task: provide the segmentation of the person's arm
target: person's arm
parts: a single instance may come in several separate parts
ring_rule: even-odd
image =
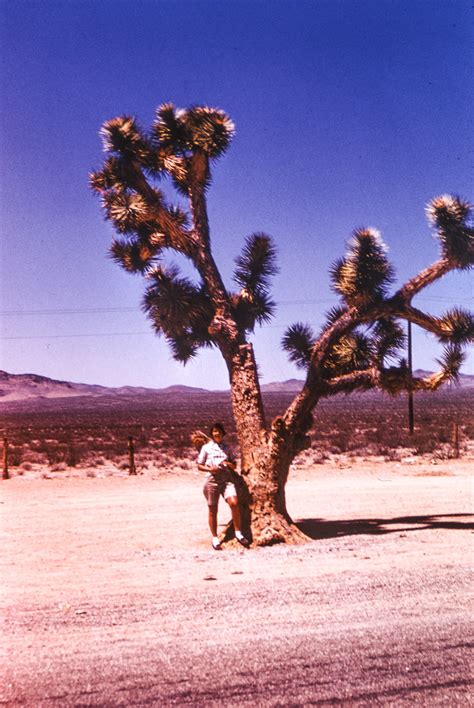
[[[236,463],[235,458],[231,450],[226,446],[225,451],[227,455],[227,458],[222,464],[228,468],[233,471],[236,471],[236,467],[237,467]]]
[[[217,467],[211,467],[204,464],[198,463],[198,470],[205,472],[215,473],[215,472],[219,470],[219,468]]]
[[[205,472],[214,473],[219,469],[216,467],[211,467],[206,464],[207,460],[207,452],[203,447],[200,452],[198,458],[198,470]]]

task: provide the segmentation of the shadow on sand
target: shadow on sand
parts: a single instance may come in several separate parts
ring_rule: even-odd
[[[333,538],[354,535],[376,535],[433,529],[462,530],[474,530],[474,522],[467,521],[474,518],[473,514],[452,514],[445,515],[408,516],[385,519],[380,519],[328,520],[315,518],[301,519],[295,522],[299,529],[308,536],[313,539]],[[460,522],[461,518],[465,520]]]

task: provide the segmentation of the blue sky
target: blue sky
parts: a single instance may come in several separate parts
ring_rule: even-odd
[[[424,217],[424,204],[435,195],[452,192],[472,199],[473,102],[471,85],[473,62],[472,2],[463,0],[310,0],[178,0],[10,1],[1,3],[1,203],[2,239],[0,367],[12,373],[34,372],[61,379],[113,385],[127,384],[160,387],[178,383],[216,388],[227,387],[227,375],[218,353],[206,352],[185,368],[172,360],[164,342],[153,334],[140,309],[143,281],[125,273],[106,257],[112,233],[87,185],[87,172],[101,165],[102,155],[98,131],[103,121],[120,114],[133,114],[147,128],[159,103],[171,101],[181,107],[200,102],[227,110],[238,129],[230,151],[216,164],[209,209],[215,254],[227,281],[245,236],[255,231],[268,231],[277,243],[281,270],[275,281],[275,298],[280,304],[273,324],[253,337],[264,382],[301,376],[280,351],[279,342],[287,324],[304,320],[318,326],[336,297],[329,290],[328,267],[341,254],[353,228],[365,225],[381,229],[401,282],[437,257],[437,246]],[[417,305],[438,315],[456,303],[469,307],[472,300],[472,277],[456,272],[418,297]],[[440,350],[431,336],[414,329],[414,366],[432,369]],[[472,356],[463,370],[474,372]]]

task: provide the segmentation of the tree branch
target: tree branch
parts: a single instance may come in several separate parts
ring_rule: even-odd
[[[422,328],[436,335],[440,336],[447,335],[439,319],[420,310],[414,307],[408,306],[403,306],[401,307],[394,307],[390,310],[392,315],[411,322],[418,325]]]
[[[447,258],[442,258],[429,266],[405,283],[394,295],[389,301],[396,300],[409,304],[412,298],[424,288],[443,276],[448,272],[454,268],[454,267]]]
[[[311,412],[324,391],[327,384],[321,376],[321,368],[332,347],[343,335],[348,333],[360,324],[367,324],[381,318],[389,316],[408,320],[439,336],[445,336],[446,332],[440,320],[410,306],[411,299],[420,291],[456,267],[448,259],[443,258],[429,266],[402,286],[391,298],[362,309],[352,307],[327,328],[314,344],[311,353],[311,359],[305,383],[302,390],[289,405],[283,417],[286,426],[289,430],[296,431],[303,421]],[[343,381],[332,390],[338,392]],[[432,384],[426,384],[426,388],[432,388]],[[423,388],[424,384],[420,383],[416,385]]]
[[[283,417],[285,425],[289,430],[296,431],[311,412],[321,395],[321,391],[324,387],[324,382],[321,376],[321,367],[330,350],[331,346],[337,342],[341,336],[347,333],[363,321],[356,307],[352,307],[340,316],[330,327],[326,329],[313,346],[311,353],[311,359],[305,383],[302,390],[294,399],[288,407]]]
[[[357,371],[352,373],[337,377],[325,383],[320,397],[327,397],[335,395],[339,393],[350,393],[356,390],[368,390],[377,386],[380,382],[380,371],[374,367],[361,371]]]
[[[408,369],[397,367],[380,369],[372,368],[338,377],[327,382],[320,397],[327,397],[342,393],[348,394],[357,390],[367,390],[378,388],[393,395],[405,390],[418,391],[433,391],[452,378],[448,371],[439,371],[426,377],[417,377],[411,376]]]

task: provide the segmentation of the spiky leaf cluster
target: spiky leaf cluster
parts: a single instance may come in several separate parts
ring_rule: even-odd
[[[385,359],[392,359],[399,355],[401,347],[404,347],[406,340],[406,335],[400,324],[391,318],[381,318],[375,322],[372,331],[372,343],[374,355],[374,361],[378,366],[382,366]]]
[[[369,367],[372,362],[373,356],[373,350],[372,343],[368,337],[362,333],[356,332],[341,337],[331,349],[329,354],[324,363],[324,371],[325,377],[330,378],[365,370]]]
[[[240,286],[241,290],[233,299],[234,314],[239,325],[242,330],[253,331],[255,323],[262,324],[269,321],[274,314],[275,304],[271,298],[269,292],[271,277],[278,272],[276,261],[276,251],[270,237],[263,233],[255,233],[247,238],[241,254],[236,259],[236,267],[234,271],[234,280]]]
[[[210,158],[216,158],[222,155],[229,146],[235,131],[235,126],[226,113],[222,110],[205,106],[195,106],[186,110],[178,109],[172,104],[168,103],[159,107],[153,129],[154,142],[166,153],[179,156],[185,156],[195,151],[202,151]]]
[[[323,332],[329,326],[333,324],[343,315],[347,312],[347,306],[341,305],[336,305],[331,308],[326,314],[326,323]]]
[[[382,369],[380,373],[380,386],[382,390],[389,394],[394,396],[402,391],[408,390],[412,388],[412,383],[408,366],[405,359],[401,359],[398,365]]]
[[[135,118],[131,116],[120,116],[104,123],[100,132],[102,138],[105,151],[110,153],[116,157],[120,157],[146,165],[152,162],[151,147],[149,140],[139,126]]]
[[[150,266],[152,260],[156,253],[156,249],[145,243],[135,240],[125,240],[115,239],[112,243],[109,252],[110,257],[117,263],[127,271],[131,273],[145,273]]]
[[[442,195],[435,198],[428,203],[426,210],[428,221],[434,226],[441,245],[442,254],[458,269],[470,269],[474,264],[474,229],[468,220],[472,214],[472,206],[466,201],[457,196],[447,195]]]
[[[296,323],[287,329],[282,339],[282,349],[287,352],[289,360],[294,363],[300,368],[308,368],[311,358],[311,350],[315,339],[314,334],[310,326],[302,323]]]
[[[464,310],[456,307],[449,311],[442,317],[437,320],[438,326],[442,332],[439,336],[440,342],[449,342],[460,345],[467,344],[474,341],[474,315],[470,312]]]
[[[109,190],[102,196],[102,203],[105,213],[107,219],[111,221],[118,232],[124,234],[130,234],[135,232],[143,225],[150,222],[154,214],[154,210],[146,200],[139,194],[132,192]]]
[[[193,283],[189,279],[179,276],[179,270],[175,267],[170,268],[158,267],[148,275],[150,282],[146,290],[143,300],[143,308],[151,321],[156,332],[162,332],[165,336],[172,351],[174,358],[184,363],[196,354],[198,349],[203,346],[209,346],[213,343],[208,329],[213,317],[213,309],[208,297],[203,288]]]
[[[342,296],[348,305],[358,307],[364,307],[381,300],[385,297],[388,287],[393,280],[393,269],[386,256],[386,248],[378,232],[373,229],[357,229],[354,233],[346,256],[335,263],[331,270],[331,277],[333,289]]]
[[[465,359],[465,354],[460,346],[455,343],[445,345],[442,357],[436,361],[441,367],[444,380],[448,380],[456,382],[458,380],[460,369]]]
[[[119,157],[112,155],[105,160],[102,170],[97,171],[90,173],[90,185],[94,192],[101,194],[108,190],[115,189],[121,191],[133,189],[136,182],[136,174],[130,163],[130,161],[123,157]]]

